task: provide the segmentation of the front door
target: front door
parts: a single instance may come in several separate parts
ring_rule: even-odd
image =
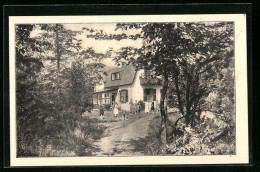
[[[114,92],[113,94],[112,92],[111,101],[112,99],[111,103],[115,102],[117,96],[117,92]]]
[[[144,97],[143,99],[146,103],[147,100],[149,102],[156,101],[156,89],[150,88],[145,88],[143,93]]]

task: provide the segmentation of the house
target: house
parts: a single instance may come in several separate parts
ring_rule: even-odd
[[[100,105],[112,105],[113,102],[117,102],[121,109],[126,111],[130,111],[130,107],[129,103],[132,98],[133,103],[141,101],[145,102],[147,106],[153,102],[156,104],[160,102],[161,91],[162,87],[160,83],[161,80],[153,75],[153,72],[145,70],[137,70],[131,65],[127,65],[120,68],[112,69],[114,70],[107,71],[107,74],[100,83],[95,86],[93,97],[93,101],[94,109],[98,109]]]

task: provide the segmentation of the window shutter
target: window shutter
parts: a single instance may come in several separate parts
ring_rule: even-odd
[[[128,90],[125,91],[126,95],[126,101],[124,102],[128,102]]]

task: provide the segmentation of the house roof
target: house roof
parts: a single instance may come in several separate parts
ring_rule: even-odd
[[[117,91],[117,89],[106,89],[104,90],[94,91],[94,93],[98,93],[109,92]]]
[[[133,83],[134,82],[135,74],[136,76],[136,71],[132,65],[129,65],[114,69],[113,70],[107,71],[107,75],[104,79],[105,85],[104,83],[105,88],[116,87],[125,85],[129,85]],[[112,81],[111,79],[111,75],[112,73],[116,73],[119,72],[120,74],[120,80],[116,80]]]

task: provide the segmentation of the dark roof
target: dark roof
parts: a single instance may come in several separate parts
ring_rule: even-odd
[[[105,85],[104,83],[105,88],[116,87],[125,85],[129,85],[133,83],[136,73],[136,71],[132,65],[129,65],[114,69],[113,70],[107,71],[107,75],[104,79]],[[111,79],[111,75],[112,73],[116,73],[119,72],[120,74],[120,80],[116,80],[112,81]]]

